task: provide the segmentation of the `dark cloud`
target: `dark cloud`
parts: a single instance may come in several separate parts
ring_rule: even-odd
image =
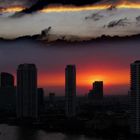
[[[48,6],[50,4],[55,4],[70,5],[74,5],[79,6],[93,4],[97,2],[106,3],[112,4],[116,4],[121,2],[124,0],[0,0],[0,7],[10,6],[15,5],[23,5],[29,7],[32,5],[33,5],[32,10],[36,10],[35,11],[39,9],[41,9],[45,6]],[[139,2],[139,0],[127,0],[130,2]]]
[[[118,26],[123,26],[121,27],[129,25],[130,23],[127,18],[124,18],[122,19],[112,21],[106,26],[104,27],[112,28]]]
[[[92,20],[97,21],[104,17],[105,16],[98,14],[100,13],[95,13],[91,15],[86,17],[85,16],[85,20]]]
[[[136,16],[136,21],[139,22],[140,22],[140,16],[138,16],[137,18]]]
[[[80,6],[89,5],[97,3],[104,4],[109,4],[113,5],[111,7],[106,10],[108,10],[112,11],[112,10],[116,9],[115,5],[121,2],[123,2],[123,0],[3,0],[5,1],[1,0],[0,1],[0,3],[4,3],[13,4],[11,3],[21,4],[25,6],[27,6],[27,8],[15,15],[12,17],[19,17],[25,15],[23,14],[28,14],[36,12],[50,5],[58,5],[56,4],[63,5],[69,5]],[[138,2],[138,0],[129,0],[127,1],[134,2]]]
[[[136,25],[139,26],[140,26],[140,16],[137,16],[136,19]]]
[[[31,6],[31,7],[24,10],[21,12],[27,14],[28,13],[32,13],[37,11],[43,9],[43,8],[53,4],[69,5],[81,6],[93,4],[102,1],[100,0],[93,0],[95,1],[91,0],[37,0],[37,2]]]

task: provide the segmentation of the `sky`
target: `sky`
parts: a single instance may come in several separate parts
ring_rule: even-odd
[[[27,8],[30,9],[30,7],[36,3],[36,0],[23,0],[25,1],[17,0],[0,0],[0,28],[1,32],[0,33],[0,37],[9,38],[15,38],[20,36],[38,34],[43,30],[49,27],[53,27],[52,28],[49,34],[52,36],[56,36],[63,35],[70,37],[72,36],[76,38],[88,39],[93,38],[99,37],[104,34],[112,36],[117,35],[122,36],[136,34],[140,34],[140,13],[139,15],[140,9],[140,4],[138,0],[97,0],[97,2],[90,0],[78,7],[75,7],[75,5],[65,5],[61,4],[61,0],[53,0],[60,3],[54,6],[46,5],[42,9],[36,10],[31,10],[34,12],[21,12],[22,10]],[[87,6],[87,4],[93,2],[94,3]],[[79,5],[81,1],[79,0]],[[36,9],[39,7],[38,5]],[[47,0],[40,0],[43,1]]]
[[[0,0],[0,38],[13,39],[13,41],[4,41],[0,40],[0,72],[9,72],[16,76],[16,69],[19,64],[24,63],[36,63],[38,70],[38,86],[45,89],[47,94],[54,91],[59,95],[64,95],[64,71],[67,64],[75,64],[77,69],[77,91],[78,95],[85,95],[92,87],[92,83],[97,80],[104,80],[105,95],[127,94],[129,90],[130,77],[129,70],[130,63],[140,58],[139,51],[140,53],[139,40],[133,40],[111,41],[105,42],[94,42],[94,41],[83,43],[82,40],[88,40],[106,35],[113,36],[117,35],[120,36],[126,36],[136,34],[140,34],[140,4],[139,0],[88,0],[84,2],[79,0],[77,0],[77,3],[73,0],[66,1],[62,0],[23,0],[25,1],[17,0]],[[14,40],[14,38],[30,35],[40,34],[42,30],[49,28],[47,27],[52,27],[49,31],[49,39],[57,39],[64,37],[69,40],[79,40],[82,42],[76,43],[59,43],[55,42],[52,44],[47,42],[45,43],[30,39],[18,40]],[[47,35],[45,39],[48,39]]]

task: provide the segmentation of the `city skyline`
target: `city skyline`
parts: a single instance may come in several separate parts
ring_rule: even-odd
[[[6,87],[6,85],[4,85],[4,81],[5,83],[9,82],[10,85],[10,81],[12,85],[13,83],[14,85],[12,86],[17,86],[17,78],[18,78],[16,74],[14,76],[10,73],[5,72],[1,72],[1,76],[2,80],[4,80],[0,82],[0,84]],[[97,84],[98,82],[100,86],[100,82],[103,86],[103,82],[105,83],[107,82],[102,80],[104,79],[100,78],[103,76],[93,79],[93,82],[92,80],[90,84],[89,82],[89,86],[87,86],[86,90],[87,90],[85,94],[78,94],[76,95],[81,95],[83,96],[88,95],[88,92],[90,88],[89,88],[92,83],[93,83],[93,92],[94,90],[94,86],[96,86],[96,82]],[[66,77],[67,77],[65,73],[63,73],[63,75],[65,78],[64,83],[62,83],[63,85],[62,84],[63,90],[66,85]],[[2,76],[4,77],[5,74],[7,76],[8,74],[10,79],[11,76],[12,79],[9,81],[8,82],[9,79],[6,79],[2,78]],[[47,89],[47,87],[44,87],[40,85],[39,81],[38,79],[37,82],[37,86],[39,87],[43,87],[41,88]],[[56,95],[64,96],[66,92],[66,89],[65,92],[61,94],[58,94],[56,91]],[[51,92],[55,91],[55,86],[53,90],[52,88],[52,91],[47,91],[47,94],[45,94],[49,96],[49,92]],[[75,66],[76,68],[76,65],[72,65],[68,64],[70,65],[67,64],[67,66]],[[47,79],[45,76],[44,80],[47,81]],[[77,84],[77,86],[75,87],[79,87],[79,88],[81,87]],[[27,63],[22,64],[25,65],[27,65]],[[77,71],[77,74],[75,76],[77,77],[78,73]],[[74,81],[77,83],[77,81],[78,80]],[[103,94],[103,90],[101,93],[102,94]],[[39,76],[37,76],[38,78],[39,79]],[[56,77],[55,77],[56,79],[58,78]],[[85,79],[87,78],[85,77],[84,77]],[[49,78],[51,78],[50,76]],[[78,78],[76,78],[74,78],[76,79]],[[98,88],[98,84],[97,85]],[[98,89],[96,90],[98,91]],[[100,93],[100,89],[99,91]],[[102,73],[101,74],[102,76]],[[127,94],[127,91],[126,92]]]
[[[112,140],[136,140],[140,138],[140,0],[0,0],[0,140],[26,140],[30,139],[37,140],[49,139],[56,140],[56,139],[63,140],[89,140],[93,139]]]
[[[76,83],[77,76],[76,71],[76,66],[74,65],[70,65],[69,63],[65,69],[65,84],[62,86],[65,87],[65,91],[65,95],[62,96],[67,96],[66,94],[69,94],[67,93],[71,94],[71,92],[75,92],[74,93],[76,97],[76,86],[77,88]],[[25,79],[23,77],[21,78],[18,76],[19,74],[14,75],[14,76],[10,73],[4,72],[0,72],[0,87],[3,88],[8,88],[13,87],[17,88],[17,87],[19,83],[20,81],[21,83],[21,79]],[[24,65],[26,68],[26,64],[28,66],[27,68],[31,66],[29,65],[33,66],[31,65],[35,66],[35,64],[23,63],[25,64],[19,64],[19,68],[18,69],[20,70],[17,70],[17,73],[20,73],[21,65],[23,68],[24,71]],[[99,85],[104,83],[102,82],[104,81],[97,81],[95,80],[93,84],[93,88],[92,88],[94,91],[94,83],[96,87],[96,82],[97,84],[97,89],[98,91],[98,82],[99,84]],[[42,88],[39,88],[38,81],[38,80],[36,80],[37,86],[39,90],[41,89],[42,91]],[[38,75],[36,72],[36,78],[38,79]],[[71,77],[72,75],[73,79],[72,81]],[[71,71],[71,67],[72,69],[72,74]],[[49,94],[51,93],[51,92],[47,95],[50,96]],[[103,92],[102,90],[102,95],[103,93]],[[88,90],[87,93],[88,95]],[[69,74],[70,72],[70,76]],[[70,81],[69,79],[70,77]],[[103,90],[103,88],[101,89]],[[97,93],[97,91],[95,92]]]
[[[77,72],[76,65],[68,64],[65,68],[65,97],[55,97],[55,93],[50,93],[48,98],[45,98],[43,89],[38,87],[37,82],[38,69],[35,64],[27,63],[17,65],[17,87],[14,86],[13,81],[14,79],[12,75],[8,73],[1,73],[0,80],[1,81],[0,85],[0,95],[1,99],[0,106],[0,111],[3,115],[0,115],[0,120],[3,122],[14,125],[18,127],[23,127],[28,128],[30,125],[30,129],[34,128],[36,130],[48,130],[52,132],[56,131],[63,132],[73,132],[73,129],[77,134],[77,131],[88,136],[92,136],[97,135],[99,131],[101,136],[110,137],[117,137],[128,137],[132,138],[140,134],[139,115],[139,94],[140,64],[140,60],[136,60],[135,62],[130,64],[131,72],[129,76],[131,77],[130,95],[119,97],[104,97],[103,85],[103,81],[95,81],[93,84],[93,88],[90,96],[78,97],[76,93],[76,78]],[[92,125],[86,125],[90,123]],[[10,95],[12,97],[7,97]],[[131,100],[130,103],[129,96]],[[131,120],[128,118],[131,117]]]

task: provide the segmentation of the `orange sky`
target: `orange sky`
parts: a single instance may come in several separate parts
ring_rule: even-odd
[[[77,94],[79,95],[83,95],[87,94],[90,89],[92,89],[92,83],[95,81],[103,81],[104,83],[104,94],[106,95],[127,94],[127,93],[129,89],[129,76],[130,78],[129,70],[112,71],[110,70],[104,69],[106,70],[98,71],[94,71],[94,73],[91,69],[91,71],[78,72],[78,69],[77,72]],[[38,86],[44,88],[47,96],[49,93],[50,92],[55,92],[59,95],[64,94],[65,90],[65,75],[60,73],[54,73],[50,74],[42,73],[38,75]]]
[[[129,82],[129,72],[128,70],[124,71],[120,70],[122,71],[101,70],[103,71],[86,71],[77,73],[77,86],[89,86],[95,81],[104,81],[104,84],[108,86],[109,85],[121,85],[128,84]],[[65,75],[60,73],[58,75],[57,73],[49,74],[43,74],[43,73],[39,75],[39,77],[38,82],[39,86],[44,86],[42,87],[49,86],[64,86],[65,82]]]

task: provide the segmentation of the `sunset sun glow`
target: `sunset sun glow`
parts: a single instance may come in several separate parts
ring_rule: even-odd
[[[101,73],[102,72],[95,71],[97,72],[94,72],[90,71],[92,72],[86,71],[88,72],[84,71],[86,72],[81,72],[77,73],[77,86],[88,86],[88,87],[95,81],[103,81],[104,83],[104,85],[111,86],[111,85],[128,84],[129,82],[129,75],[128,71],[116,72],[118,71],[105,71]],[[40,74],[39,77],[39,85],[44,87],[47,86],[64,86],[65,84],[65,75],[63,74],[56,74],[58,73],[52,74],[47,74],[43,73],[45,74]],[[122,77],[123,74],[123,79]]]

